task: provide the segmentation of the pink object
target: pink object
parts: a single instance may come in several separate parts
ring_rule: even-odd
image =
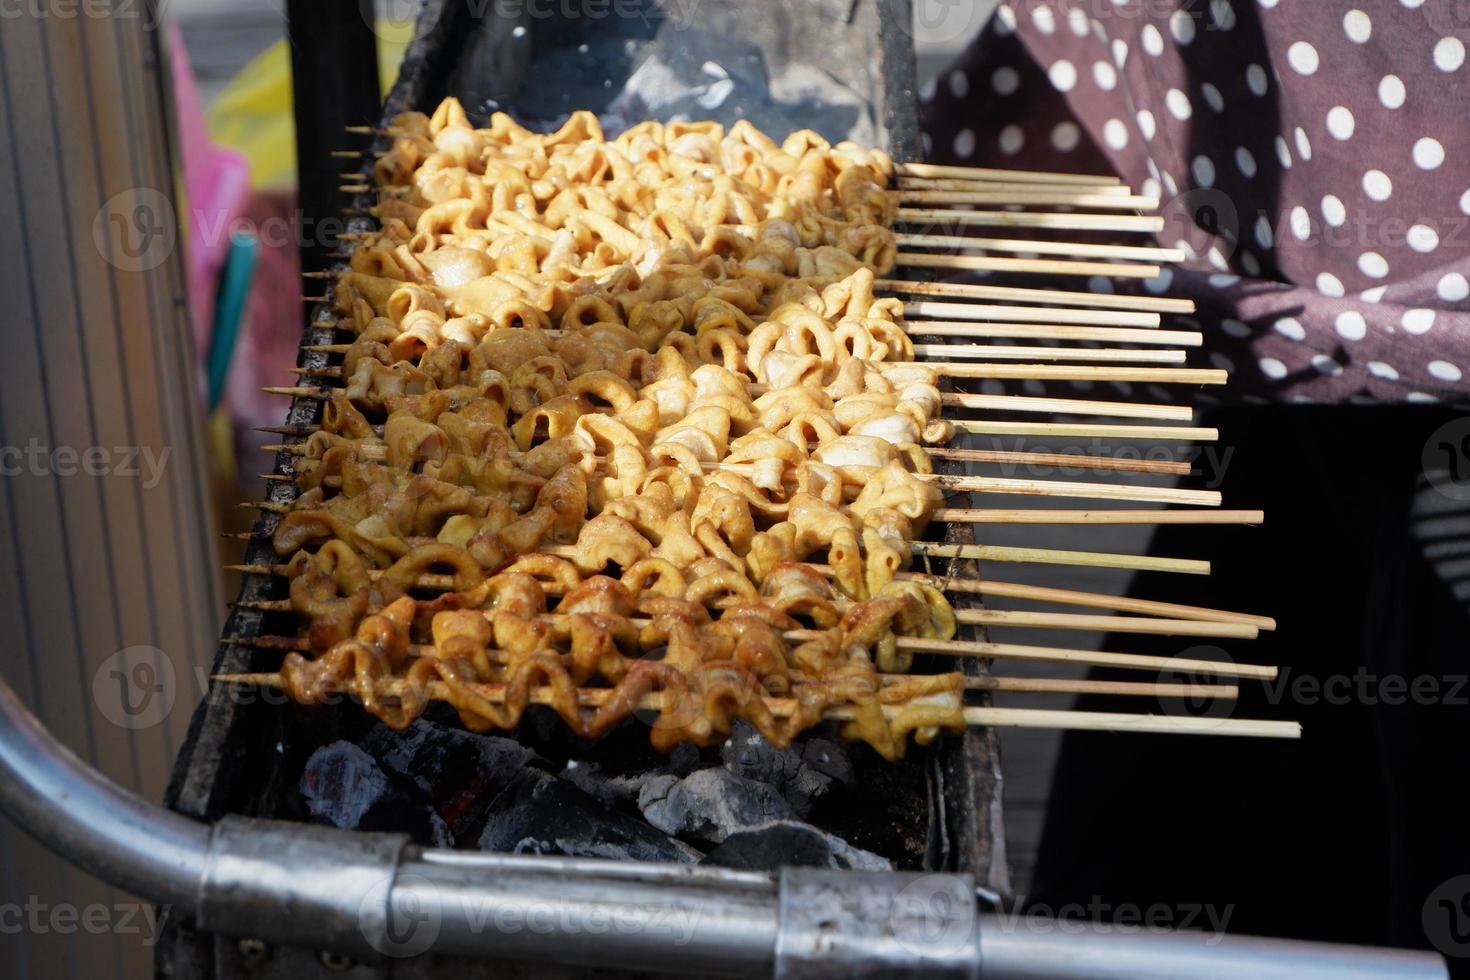
[[[228,254],[232,227],[244,212],[249,194],[248,161],[239,152],[214,146],[209,140],[206,120],[185,47],[176,23],[168,22],[170,56],[184,189],[187,203],[188,249],[186,255],[189,300],[196,350],[202,365],[210,344],[217,281]]]

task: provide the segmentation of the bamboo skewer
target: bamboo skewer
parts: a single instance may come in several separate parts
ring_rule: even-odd
[[[956,622],[968,625],[994,626],[1188,636],[1250,640],[1258,637],[1259,628],[1252,624],[1181,619],[979,609],[955,610]],[[294,609],[290,600],[260,600],[241,603],[237,607],[254,611],[292,613]],[[796,630],[783,634],[783,638],[792,642],[800,642],[814,638],[812,630]],[[653,620],[631,616],[627,622],[640,628],[649,625]],[[279,644],[275,641],[289,642],[292,638],[271,638],[273,648]],[[544,615],[556,619],[559,614],[552,612]],[[297,649],[307,650],[303,639]],[[493,614],[486,610],[487,619]]]
[[[1187,733],[1292,738],[1300,737],[1299,724],[1261,720],[1201,718],[1186,716],[1094,712],[968,706],[961,709],[966,724],[971,726],[1051,728],[1149,733]],[[283,689],[285,685],[280,675],[264,674],[215,675],[215,681]],[[613,695],[612,689],[578,688],[579,706],[596,709]],[[789,716],[798,709],[795,699],[767,697],[764,702],[774,716]],[[377,698],[399,696],[406,690],[404,681],[395,679],[374,684],[372,692]],[[504,701],[505,685],[475,684],[467,687],[490,702]],[[661,711],[666,703],[662,694],[650,693],[639,699],[638,710]],[[555,697],[552,687],[537,687],[530,690],[531,704],[553,705]],[[850,720],[858,716],[853,708],[833,705],[822,714],[826,720]],[[451,700],[450,688],[441,681],[427,684],[427,693],[433,700]],[[883,713],[890,718],[898,715],[902,707],[883,705]],[[355,695],[360,691],[356,679],[344,686]]]
[[[945,227],[950,225],[1097,231],[1154,233],[1164,229],[1164,218],[1156,216],[1105,215],[1053,212],[1030,212],[995,210],[962,210],[907,208],[900,207],[896,212],[895,221],[902,224]]]
[[[1012,305],[926,300],[908,300],[904,305],[907,333],[924,334],[921,323],[911,322],[924,319],[965,320],[993,323],[1035,323],[1074,326],[1156,328],[1162,323],[1159,314],[1145,311],[1088,308],[1032,307]],[[1006,334],[989,334],[993,336],[1011,336]]]
[[[898,189],[961,190],[982,190],[988,192],[1037,192],[1048,191],[1072,193],[1084,193],[1117,196],[1129,196],[1135,192],[1123,182],[1090,186],[1046,181],[1002,181],[970,178],[926,177],[899,175],[894,182]],[[348,178],[357,178],[356,174],[342,175]]]
[[[1160,275],[1160,266],[1068,260],[1049,260],[926,253],[901,252],[896,256],[897,267],[913,268],[917,267],[1062,275],[1101,276],[1148,279]]]
[[[950,490],[991,493],[1055,496],[1181,504],[1215,507],[1221,504],[1221,494],[1217,491],[1180,488],[995,477],[936,474],[913,474],[918,478]],[[305,454],[305,444],[263,444],[261,451],[286,454],[299,457]],[[704,463],[705,471],[747,472],[753,464],[737,463]],[[370,461],[386,458],[386,447],[378,444],[359,446],[362,459]]]
[[[1182,427],[1139,425],[1115,425],[1017,422],[994,420],[951,420],[958,431],[974,434],[995,435],[1113,439],[1136,439],[1178,441],[1214,441],[1218,439],[1218,429],[1206,427]]]
[[[1157,210],[1159,203],[1158,197],[1130,194],[1096,193],[1083,189],[1063,190],[1044,187],[1029,191],[995,190],[976,184],[977,189],[967,190],[917,188],[901,188],[889,193],[901,203],[923,205],[946,204],[997,206],[1054,206],[1088,208],[1103,210]]]
[[[938,178],[977,181],[1005,181],[1021,183],[1043,183],[1108,187],[1123,184],[1120,178],[1110,175],[1065,174],[1036,171],[986,168],[914,162],[895,163],[895,173],[901,177]]]
[[[1117,294],[952,282],[930,282],[884,279],[875,281],[875,287],[899,293],[961,297],[1027,303],[1055,303],[1078,307],[1095,307],[1164,313],[1188,314],[1196,310],[1192,300],[1166,297]]]
[[[1139,262],[1164,263],[1182,262],[1186,256],[1183,250],[1148,246],[1135,246],[1022,239],[1001,239],[985,237],[936,235],[901,233],[895,236],[900,248],[909,247],[995,251],[1028,254],[1069,256]]]
[[[1181,364],[1186,362],[1186,351],[1174,349],[1119,349],[1002,345],[918,344],[913,345],[914,351],[924,365],[943,373],[972,368],[969,363],[939,360],[943,357],[1054,361],[1101,361]],[[350,343],[303,345],[302,350],[333,354],[345,354],[352,348]],[[1147,341],[1155,341],[1163,331],[1148,331]],[[1199,339],[1199,334],[1184,334],[1184,338]],[[962,325],[963,335],[973,332]]]
[[[941,395],[941,404],[948,406],[996,411],[1026,412],[1186,421],[1192,420],[1194,412],[1192,406],[1083,400],[1009,395],[992,395],[957,392],[948,392]],[[963,420],[953,419],[957,426]]]
[[[1084,361],[1182,364],[1186,362],[1186,351],[1179,349],[1147,349],[947,344],[921,344],[913,344],[914,352],[920,363],[953,377],[963,377],[960,372],[972,367],[963,361],[943,361],[942,357],[1029,361]]]
[[[1202,560],[1166,558],[1146,555],[1140,556],[1121,554],[983,545],[960,545],[915,541],[909,543],[913,554],[923,556],[988,561],[1054,564],[1207,575],[1210,571],[1210,562]],[[284,576],[287,570],[285,565],[229,565],[229,570],[250,574]],[[557,557],[576,558],[575,546],[545,546],[540,552]],[[422,588],[444,587],[441,577],[426,575],[417,580]],[[248,541],[251,536],[247,533],[244,537]]]
[[[984,395],[964,393],[943,393],[941,403],[948,406],[982,408],[994,411],[1039,412],[1176,420],[1189,420],[1194,416],[1190,406],[1180,406],[1042,398],[1010,395]],[[265,386],[260,389],[263,393],[325,400],[343,389],[300,386]],[[968,420],[950,419],[958,428]],[[764,386],[753,386],[752,391],[764,390]]]
[[[1192,524],[1259,525],[1264,523],[1264,512],[1260,510],[1068,510],[1046,509],[975,509],[941,508],[935,511],[933,519],[942,522],[992,524],[1089,525],[1171,525]]]
[[[987,337],[992,338],[1066,340],[1147,344],[1176,344],[1195,347],[1203,345],[1200,332],[1164,330],[1155,327],[1139,328],[1126,328],[1044,323],[1006,323],[974,322],[934,319],[906,322],[905,331],[911,336]]]
[[[1002,364],[979,362],[951,362],[944,365],[944,373],[951,377],[964,378],[1110,381],[1168,384],[1173,383],[1204,385],[1222,385],[1228,382],[1228,372],[1220,369],[1206,369],[1080,365]],[[326,366],[317,368],[289,367],[289,372],[300,377],[341,379],[343,375],[341,366]],[[939,366],[932,363],[916,362],[932,368]]]

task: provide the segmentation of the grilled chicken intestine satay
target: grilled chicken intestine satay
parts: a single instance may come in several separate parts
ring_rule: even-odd
[[[408,684],[400,701],[364,700],[389,724],[407,724],[440,682],[470,727],[515,725],[533,683],[555,691],[553,706],[579,734],[601,734],[651,689],[668,691],[656,744],[716,739],[742,716],[781,745],[836,703],[855,709],[851,732],[892,758],[914,726],[924,738],[961,723],[957,679],[903,691],[877,684],[875,673],[909,669],[898,636],[952,637],[955,617],[938,589],[895,578],[941,498],[920,444],[948,438],[933,370],[915,364],[899,301],[876,297],[872,283],[894,263],[887,157],[797,134],[779,146],[747,127],[642,127],[608,143],[591,117],[575,116],[560,133],[537,137],[501,117],[474,131],[454,103],[433,116],[400,119],[402,138],[380,165],[382,232],[356,250],[335,291],[336,308],[357,335],[344,361],[345,392],[331,399],[298,464],[305,490],[274,535],[316,660],[293,656],[285,671],[294,697],[310,701],[349,682],[398,677]],[[577,683],[613,684],[594,714],[575,703]],[[798,708],[777,720],[760,696],[789,691]],[[502,701],[486,701],[475,683],[506,684]],[[778,634],[815,626],[816,638],[793,644]],[[820,554],[830,567],[830,578],[801,563]],[[562,597],[548,615],[544,595]]]

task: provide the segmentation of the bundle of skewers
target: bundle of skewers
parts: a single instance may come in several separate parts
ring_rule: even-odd
[[[1198,334],[1160,329],[1161,314],[1191,309],[1176,299],[895,279],[897,267],[1145,277],[1174,257],[1168,249],[895,232],[916,222],[1122,232],[1154,230],[1153,202],[1108,179],[894,164],[884,153],[799,131],[779,144],[748,124],[645,123],[607,140],[592,113],[576,112],[556,133],[532,133],[501,113],[477,129],[452,98],[433,113],[398,115],[372,168],[373,231],[357,234],[325,297],[343,341],[314,347],[335,362],[276,392],[319,403],[318,422],[278,428],[290,468],[267,478],[293,492],[262,504],[276,561],[239,569],[286,579],[286,598],[245,605],[297,616],[297,634],[240,640],[285,653],[278,672],[220,678],[279,688],[304,705],[347,693],[391,727],[408,726],[432,701],[447,701],[471,730],[514,729],[530,705],[547,706],[577,735],[596,739],[635,715],[648,722],[655,747],[719,742],[743,718],[779,747],[824,720],[890,759],[945,732],[980,724],[1290,736],[1297,726],[1267,721],[1005,708],[969,703],[970,691],[1051,691],[1231,698],[1237,689],[1214,679],[1273,676],[1268,666],[1002,644],[957,638],[964,626],[1011,625],[1248,639],[1275,624],[1261,616],[1007,583],[960,572],[973,561],[1034,561],[1202,574],[1204,561],[932,541],[934,527],[1004,523],[1259,523],[1259,511],[1221,511],[1218,492],[935,473],[935,461],[1071,464],[1103,470],[1180,473],[1184,464],[947,447],[957,433],[1197,440],[1188,407],[949,391],[956,377],[1221,384],[1224,372],[1179,367]],[[949,666],[997,658],[1206,674],[1213,680],[1177,684],[1002,678]],[[1171,510],[985,509],[968,506],[976,492],[1184,505]],[[998,611],[950,605],[956,594],[1031,599],[1132,615]],[[977,413],[1046,413],[1148,420],[1115,424],[996,420]],[[951,340],[1036,338],[1127,343],[1137,347],[985,345]]]

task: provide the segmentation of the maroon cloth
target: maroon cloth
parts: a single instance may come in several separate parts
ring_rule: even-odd
[[[975,42],[920,97],[926,137],[934,162],[1121,175],[1130,185],[1160,196],[1168,223],[1160,243],[1187,249],[1191,260],[1142,287],[1196,300],[1212,363],[1232,369],[1231,395],[1287,400],[1405,402],[1464,399],[1470,392],[1470,72],[1470,23],[1461,0],[1354,0],[1351,5],[1308,0],[1090,0],[1015,0],[1002,4]]]

